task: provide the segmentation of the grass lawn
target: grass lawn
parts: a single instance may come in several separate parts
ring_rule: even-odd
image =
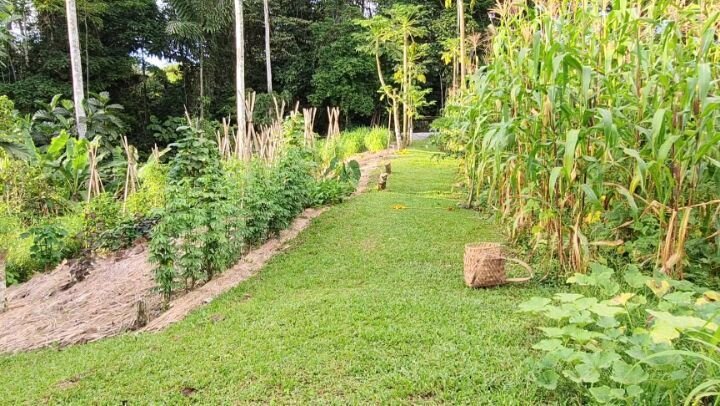
[[[456,208],[460,195],[452,193],[457,161],[432,159],[432,153],[420,146],[395,160],[387,192],[371,191],[327,211],[293,242],[291,249],[275,258],[261,273],[169,329],[159,334],[129,334],[95,343],[10,356],[0,356],[0,404],[77,403],[118,404],[127,400],[130,404],[169,403],[439,403],[525,404],[557,402],[553,395],[537,389],[533,383],[530,362],[534,319],[515,312],[517,304],[532,296],[549,294],[548,289],[533,284],[477,291],[465,288],[462,278],[463,246],[468,242],[499,239],[494,226],[483,221],[477,213]]]

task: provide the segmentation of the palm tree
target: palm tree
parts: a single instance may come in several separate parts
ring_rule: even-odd
[[[172,36],[180,40],[188,41],[195,50],[199,63],[200,118],[204,116],[205,99],[204,66],[207,39],[205,35],[211,35],[219,32],[229,25],[232,14],[227,1],[199,0],[168,0],[168,4],[172,7],[177,17],[175,20],[169,21],[166,30]]]
[[[76,5],[75,0],[66,0],[66,13],[72,76],[74,105],[76,124],[79,138],[85,138],[86,130],[86,121],[85,112],[83,107],[84,95],[83,75],[82,68],[77,20]]]
[[[265,48],[266,64],[267,86],[267,91],[269,94],[273,92],[272,87],[271,55],[270,44],[270,27],[269,4],[269,0],[263,0],[264,6],[264,12],[265,34]]]

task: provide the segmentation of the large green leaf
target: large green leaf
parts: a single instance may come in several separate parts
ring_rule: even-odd
[[[578,142],[580,131],[576,129],[574,129],[567,132],[566,136],[564,153],[563,158],[563,168],[567,179],[571,181],[571,177],[575,159],[576,147]]]
[[[621,360],[614,361],[612,373],[610,378],[614,381],[624,385],[637,385],[647,380],[649,376],[639,364],[630,365]]]
[[[624,399],[625,391],[621,388],[611,388],[606,385],[595,387],[589,389],[589,391],[595,400],[600,403],[604,404],[611,403],[615,401]]]
[[[522,303],[518,306],[520,311],[527,312],[540,312],[544,311],[551,302],[551,300],[546,298],[538,297],[534,297],[529,300]]]
[[[550,369],[546,369],[535,375],[536,381],[540,386],[549,390],[553,390],[556,389],[559,378],[559,376],[554,370]]]

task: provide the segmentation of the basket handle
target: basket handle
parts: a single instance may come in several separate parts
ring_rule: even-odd
[[[512,262],[522,266],[528,272],[529,276],[520,278],[508,278],[506,282],[513,283],[521,283],[526,282],[532,279],[534,275],[533,269],[525,262],[521,260],[515,258],[505,257],[501,257],[510,262]]]

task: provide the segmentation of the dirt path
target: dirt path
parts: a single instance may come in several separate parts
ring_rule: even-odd
[[[156,331],[182,319],[194,309],[207,303],[259,271],[268,260],[285,248],[287,243],[309,226],[312,220],[324,212],[328,208],[308,208],[298,217],[287,230],[248,253],[235,266],[208,283],[171,301],[169,310],[161,313],[161,297],[154,289],[153,270],[145,244],[138,245],[115,256],[97,260],[86,279],[73,285],[71,281],[68,264],[62,264],[52,272],[38,275],[24,284],[9,288],[7,294],[9,305],[8,311],[0,314],[0,352],[15,352],[40,348],[53,345],[62,346],[93,341],[134,329],[138,315],[138,304],[143,302],[149,321],[143,330]],[[380,162],[390,157],[392,151],[383,151],[378,153],[365,153],[355,157],[361,167],[361,177],[356,195],[366,189],[372,172]]]

